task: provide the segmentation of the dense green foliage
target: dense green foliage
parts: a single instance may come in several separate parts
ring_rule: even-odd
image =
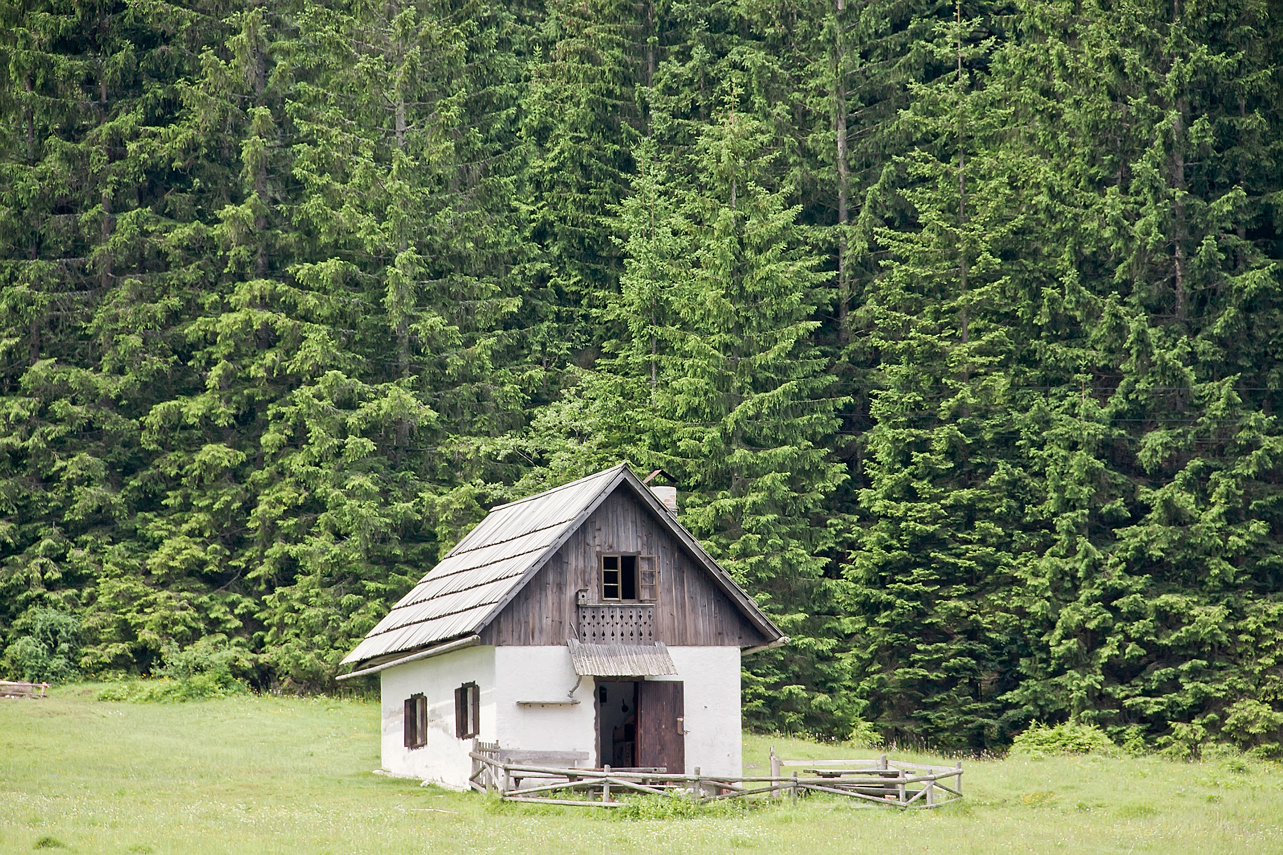
[[[746,711],[754,726],[845,736],[856,731],[968,749],[1005,745],[1032,722],[1095,724],[1116,741],[1189,754],[1211,738],[1270,753],[1283,741],[1283,247],[1283,12],[1277,0],[1042,0],[754,5],[426,0],[251,3],[46,0],[0,7],[0,666],[12,677],[168,673],[215,641],[229,679],[315,690],[331,686],[339,658],[490,505],[620,461],[667,470],[682,488],[683,518],[794,640],[746,662]]]
[[[1051,727],[1037,723],[1013,738],[1011,754],[1041,758],[1046,756],[1090,754],[1096,752],[1108,752],[1116,748],[1106,734],[1097,725],[1088,725],[1072,722],[1065,722]]]

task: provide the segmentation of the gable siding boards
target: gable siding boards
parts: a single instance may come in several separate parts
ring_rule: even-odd
[[[656,604],[656,639],[670,646],[752,646],[770,641],[742,616],[739,609],[655,514],[621,484],[584,522],[480,635],[482,645],[559,645],[575,635],[576,591],[586,588],[590,604],[600,602],[599,560],[602,554],[637,554],[657,556],[659,571],[659,586]]]
[[[495,508],[374,627],[343,663],[391,662],[397,653],[408,653],[486,630],[520,595],[542,605],[517,606],[528,611],[526,624],[510,619],[502,632],[487,630],[485,645],[502,636],[505,644],[562,643],[573,628],[574,592],[583,587],[598,597],[597,558],[603,552],[649,554],[658,558],[662,586],[655,624],[677,644],[748,646],[776,640],[783,635],[623,463],[610,469],[533,496]],[[541,568],[555,559],[554,566],[544,575]]]
[[[623,467],[616,467],[528,498],[495,508],[369,632],[363,641],[342,662],[360,662],[397,652],[408,651],[473,632],[521,582],[529,570],[573,526],[575,521],[620,474]]]

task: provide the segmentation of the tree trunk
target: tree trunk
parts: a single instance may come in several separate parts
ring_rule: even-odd
[[[100,200],[102,212],[100,235],[101,252],[99,264],[100,286],[105,288],[109,286],[113,273],[112,255],[107,246],[113,231],[114,223],[111,197],[109,175],[104,174]],[[108,113],[108,86],[105,78],[100,84],[100,116],[101,124],[105,125]],[[110,173],[111,154],[110,147],[104,135],[102,150],[104,173]]]
[[[1188,110],[1188,99],[1178,96],[1175,105],[1176,109],[1173,122],[1172,159],[1172,182],[1174,191],[1173,210],[1173,230],[1174,256],[1173,260],[1175,315],[1177,322],[1185,320],[1187,299],[1185,244],[1187,237],[1184,196],[1186,188],[1185,173],[1185,162],[1183,150],[1185,130],[1185,115]],[[1173,0],[1173,27],[1179,26],[1181,19],[1179,0]],[[1169,73],[1173,62],[1169,58]]]
[[[1185,244],[1187,236],[1184,196],[1186,187],[1185,174],[1185,162],[1183,154],[1184,114],[1187,109],[1187,101],[1183,98],[1178,98],[1176,114],[1173,120],[1173,143],[1172,172],[1174,195],[1173,216],[1175,315],[1178,321],[1185,320],[1187,298]]]
[[[958,122],[957,126],[958,140],[958,246],[960,265],[960,280],[961,306],[959,314],[959,331],[961,343],[966,344],[969,339],[969,318],[966,300],[968,291],[968,268],[965,241],[965,229],[966,215],[965,200],[966,196],[964,140],[965,133],[963,62],[961,39],[961,5],[959,0],[955,3],[956,27],[956,62],[958,109]],[[964,367],[964,380],[969,373]]]
[[[267,244],[265,236],[267,225],[267,173],[266,156],[260,158],[254,173],[253,184],[258,203],[255,216],[255,225],[257,245],[254,265],[255,277],[264,278],[267,272]],[[254,106],[262,106],[266,85],[266,58],[259,40],[261,35],[256,29],[253,35],[253,76]]]
[[[845,50],[841,18],[835,15],[834,33],[834,113],[835,151],[838,186],[837,242],[838,262],[838,330],[840,344],[844,346],[849,342],[849,308],[851,302],[849,264],[847,249],[847,228],[849,220],[849,192],[850,178],[848,158],[847,97],[845,74]],[[844,0],[836,0],[838,14],[844,10]]]

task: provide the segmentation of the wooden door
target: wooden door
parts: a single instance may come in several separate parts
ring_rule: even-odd
[[[684,684],[679,681],[643,681],[638,684],[637,717],[636,729],[638,766],[665,768],[669,774],[685,775],[684,728]]]

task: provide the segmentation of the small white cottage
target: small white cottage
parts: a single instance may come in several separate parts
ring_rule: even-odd
[[[382,764],[388,772],[465,789],[473,765],[469,753],[475,739],[498,744],[502,755],[513,760],[573,767],[658,767],[675,774],[741,775],[740,660],[742,654],[788,641],[675,517],[675,489],[649,488],[624,464],[494,510],[404,597],[343,661],[358,668],[347,676],[380,673],[382,701]]]

